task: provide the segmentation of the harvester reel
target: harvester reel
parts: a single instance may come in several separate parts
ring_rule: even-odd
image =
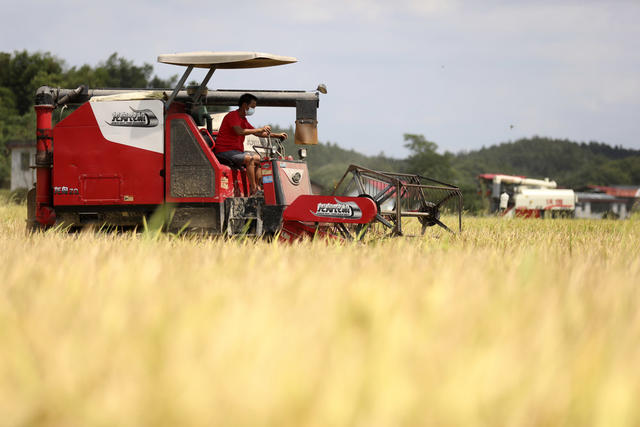
[[[355,229],[356,235],[361,237],[373,223],[380,223],[394,235],[402,235],[402,217],[416,217],[421,225],[421,236],[425,233],[428,227],[437,225],[452,233],[452,229],[441,221],[442,208],[446,205],[450,209],[458,214],[459,229],[461,230],[462,195],[458,187],[419,175],[373,171],[356,165],[351,165],[337,185],[333,195],[350,195],[357,194],[361,197],[371,198],[376,204],[378,211],[374,221],[368,224],[360,224]]]

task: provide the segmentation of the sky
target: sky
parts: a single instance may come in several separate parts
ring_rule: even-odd
[[[597,141],[640,150],[640,1],[545,0],[533,1],[406,0],[202,1],[87,1],[1,0],[0,51],[48,51],[65,60],[69,66],[96,65],[115,52],[137,64],[150,63],[161,78],[183,73],[180,67],[156,63],[158,54],[195,51],[257,51],[297,57],[299,63],[277,67],[247,70],[218,70],[209,84],[210,89],[313,89],[325,82],[329,94],[321,95],[318,116],[319,139],[371,155],[382,153],[396,158],[408,155],[403,138],[404,133],[421,134],[438,145],[440,151],[460,152],[536,135],[582,142]],[[287,126],[295,120],[295,109],[261,108],[250,118],[255,127],[269,123]],[[201,71],[191,74],[196,78],[205,77]]]

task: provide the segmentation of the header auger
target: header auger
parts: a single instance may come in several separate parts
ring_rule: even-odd
[[[185,71],[174,89],[93,89],[83,86],[73,89],[42,87],[36,92],[37,136],[37,184],[28,197],[28,228],[37,229],[59,225],[78,227],[93,224],[135,228],[159,208],[170,205],[174,213],[166,227],[170,230],[184,229],[228,236],[245,233],[258,236],[278,236],[283,242],[319,236],[352,238],[351,230],[377,221],[401,236],[403,217],[416,217],[425,227],[437,225],[450,229],[439,220],[442,207],[453,199],[460,215],[462,199],[458,188],[425,177],[372,171],[354,166],[350,167],[342,181],[348,189],[329,196],[313,195],[306,161],[302,155],[297,159],[286,155],[279,142],[264,138],[259,150],[262,194],[250,196],[246,170],[226,164],[214,155],[217,132],[205,107],[213,105],[236,106],[241,94],[255,94],[260,106],[293,107],[296,111],[295,143],[308,145],[317,144],[317,111],[320,93],[303,91],[208,90],[207,85],[217,69],[255,68],[293,63],[295,58],[252,52],[194,52],[192,53],[159,55],[159,62],[184,66]],[[203,68],[209,70],[199,86],[182,89],[193,68]],[[78,105],[75,110],[53,127],[52,120],[54,110],[68,104]],[[349,190],[345,179],[350,174],[354,177],[356,191]],[[327,93],[322,84],[317,91]]]

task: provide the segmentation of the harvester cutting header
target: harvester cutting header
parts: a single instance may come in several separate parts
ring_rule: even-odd
[[[35,104],[37,120],[36,188],[29,192],[28,226],[32,229],[64,224],[75,228],[94,223],[125,227],[137,227],[160,206],[171,204],[174,212],[167,227],[172,231],[185,228],[219,234],[279,235],[281,240],[293,240],[306,236],[322,235],[352,237],[355,230],[373,222],[381,223],[396,235],[402,234],[401,219],[407,216],[417,217],[424,227],[437,224],[448,229],[440,220],[440,208],[453,201],[460,219],[462,200],[458,187],[414,175],[403,175],[371,171],[353,165],[345,176],[351,174],[353,185],[328,196],[312,195],[305,150],[299,150],[298,160],[286,155],[280,141],[267,135],[255,149],[262,190],[255,195],[250,192],[247,169],[215,155],[218,130],[213,128],[206,106],[237,106],[242,94],[251,94],[263,106],[295,108],[295,143],[303,145],[317,144],[317,112],[320,92],[327,93],[323,84],[313,91],[208,90],[207,85],[216,70],[265,67],[295,63],[296,58],[251,52],[195,52],[159,55],[158,62],[186,67],[174,89],[93,89],[83,86],[73,89],[42,87],[37,90]],[[199,86],[183,88],[194,68],[207,69],[206,75]],[[69,104],[79,106],[53,127],[53,111]]]

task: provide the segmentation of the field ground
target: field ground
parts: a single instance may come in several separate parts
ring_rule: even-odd
[[[343,245],[309,242],[296,245],[169,235],[47,232],[26,237],[24,230],[25,206],[0,205],[0,423],[4,426],[530,426],[640,426],[640,220],[617,221],[464,219],[465,232],[457,237],[433,229],[426,238],[402,238]]]

